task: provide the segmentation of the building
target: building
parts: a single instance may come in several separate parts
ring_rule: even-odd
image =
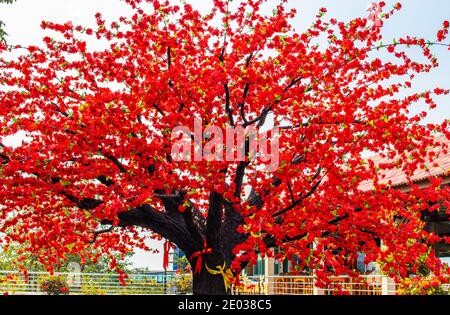
[[[423,188],[429,186],[429,178],[437,176],[443,178],[441,187],[450,186],[450,141],[444,137],[441,137],[437,140],[444,145],[435,150],[436,154],[436,158],[425,164],[425,168],[415,172],[412,178],[414,183]],[[257,264],[253,266],[247,266],[245,273],[250,276],[262,275],[271,276],[289,273],[292,269],[292,263],[287,261],[281,262],[273,258],[259,258]],[[422,220],[426,223],[425,230],[440,236],[450,236],[450,215],[446,213],[446,209],[442,203],[438,211],[431,213],[425,210],[422,214]],[[410,189],[407,184],[406,175],[399,169],[392,168],[392,169],[380,171],[381,182],[387,184],[396,189],[407,192]],[[434,253],[445,262],[450,262],[450,244],[442,243],[435,244]],[[364,254],[360,253],[356,264],[357,270],[363,273],[374,271],[376,267],[374,263],[364,264]],[[371,182],[367,181],[360,184],[359,189],[366,191],[371,190],[373,186]],[[377,165],[384,163],[392,162],[377,156],[369,158]],[[444,149],[447,145],[447,151]]]

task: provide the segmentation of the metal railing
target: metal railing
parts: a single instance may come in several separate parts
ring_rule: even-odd
[[[138,295],[161,294],[181,294],[190,293],[190,288],[191,284],[190,275],[176,274],[164,274],[163,272],[152,274],[128,274],[124,281],[125,285],[122,284],[118,274],[80,273],[55,273],[55,275],[63,276],[67,283],[70,294],[81,295]],[[23,272],[5,271],[0,271],[0,292],[8,292],[8,294],[45,294],[40,287],[40,283],[49,278],[49,273],[43,272],[29,272],[26,277]]]
[[[242,285],[232,287],[232,294],[237,295],[334,295],[338,294],[357,295],[396,295],[396,286],[393,280],[385,276],[377,275],[363,276],[357,279],[344,276],[332,278],[330,284],[324,288],[315,287],[315,276],[279,276],[243,276],[241,279]],[[80,273],[55,273],[55,275],[63,276],[68,286],[70,295],[144,295],[191,294],[192,276],[187,274],[166,273],[162,272],[151,274],[129,274],[124,280],[126,286],[122,285],[118,274]],[[27,278],[22,272],[8,271],[0,271],[0,293],[7,292],[11,294],[30,295],[47,294],[41,290],[40,283],[50,276],[47,272],[29,272]],[[443,289],[450,293],[450,284],[444,284]]]

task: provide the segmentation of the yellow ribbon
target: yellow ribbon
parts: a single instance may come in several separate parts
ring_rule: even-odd
[[[208,272],[213,275],[222,275],[224,282],[224,284],[227,292],[229,288],[230,288],[233,282],[234,276],[230,268],[229,267],[226,271],[225,269],[226,265],[220,266],[221,265],[216,266],[216,268],[217,270],[210,269],[206,263],[205,262],[205,266]]]

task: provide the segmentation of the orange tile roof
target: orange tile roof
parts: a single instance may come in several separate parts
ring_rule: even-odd
[[[445,176],[450,174],[450,139],[448,139],[444,136],[436,140],[443,145],[435,149],[436,157],[431,161],[425,162],[425,168],[416,170],[411,178],[412,182],[418,182],[433,176]],[[408,183],[406,174],[399,168],[393,168],[391,169],[384,169],[379,171],[379,182],[383,184],[390,184],[391,187],[397,187]],[[388,163],[392,163],[396,160],[391,160],[377,156],[369,158],[377,165]],[[370,179],[361,183],[358,187],[359,190],[366,191],[373,189],[373,183]]]

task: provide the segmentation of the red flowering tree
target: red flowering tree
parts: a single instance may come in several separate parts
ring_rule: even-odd
[[[0,153],[0,229],[4,245],[17,241],[50,269],[64,261],[66,255],[78,253],[84,259],[97,260],[85,250],[92,245],[105,255],[130,252],[135,246],[147,249],[141,230],[152,231],[152,237],[168,239],[186,253],[194,270],[193,289],[196,294],[228,293],[225,279],[238,275],[246,264],[255,263],[258,254],[273,257],[277,246],[277,259],[290,259],[299,271],[307,267],[315,271],[319,284],[324,285],[335,274],[355,274],[352,266],[358,252],[365,252],[368,261],[381,261],[384,270],[392,276],[403,277],[424,265],[438,275],[442,268],[430,248],[442,239],[424,231],[420,213],[437,209],[433,204],[441,200],[448,206],[449,187],[442,187],[439,178],[430,178],[430,185],[422,190],[410,180],[415,171],[436,155],[437,135],[449,138],[448,119],[441,124],[422,125],[421,120],[427,114],[411,115],[408,110],[420,100],[434,108],[433,96],[449,92],[439,88],[419,93],[408,92],[413,77],[439,66],[429,48],[447,49],[448,21],[431,42],[415,37],[400,38],[389,44],[383,44],[381,32],[384,23],[400,6],[388,10],[382,2],[373,6],[368,15],[346,23],[327,18],[325,9],[320,10],[314,23],[304,32],[295,31],[291,21],[297,12],[287,9],[284,0],[268,15],[262,10],[263,0],[232,1],[216,0],[209,14],[202,14],[189,5],[155,0],[126,0],[135,13],[109,25],[97,14],[97,27],[92,29],[70,23],[43,22],[42,27],[54,32],[54,37],[45,37],[40,47],[1,46],[0,67],[0,138],[3,142]],[[203,125],[221,128],[280,128],[278,157],[279,165],[275,172],[263,172],[257,159],[250,159],[248,145],[245,151],[246,159],[239,161],[178,161],[171,156],[171,131],[182,125],[194,130],[194,118],[202,119]],[[379,176],[379,169],[401,168],[407,176],[409,190],[395,190]],[[370,150],[395,159],[395,163],[378,165],[366,160],[363,153]],[[7,146],[4,138],[18,134],[24,136],[20,146]],[[421,51],[426,59],[415,60],[410,56],[413,49]],[[365,180],[374,183],[371,190],[357,189]],[[387,51],[392,58],[379,59],[380,53]],[[95,38],[99,42],[95,49],[88,46]]]

